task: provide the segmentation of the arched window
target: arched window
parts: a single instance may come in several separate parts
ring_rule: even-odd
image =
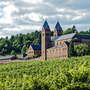
[[[44,36],[44,34],[41,35]]]

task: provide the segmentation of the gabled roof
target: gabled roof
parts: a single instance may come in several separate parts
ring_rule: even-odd
[[[41,45],[31,45],[34,50],[41,50]]]
[[[69,46],[69,42],[65,42],[67,46]]]
[[[70,33],[72,34],[68,34],[55,37],[51,38],[51,41],[56,41],[66,39],[71,38],[77,33]]]
[[[76,34],[73,38],[74,39],[81,39],[79,35]]]
[[[90,35],[84,35],[78,34],[81,39],[90,39]]]
[[[43,26],[46,31],[47,27],[49,27],[48,23],[46,22],[48,21],[45,21]]]
[[[16,55],[10,55],[12,56],[8,56],[0,57],[0,60],[10,59],[14,56]]]
[[[62,47],[62,45],[57,45],[59,46],[54,46],[50,48],[47,49],[52,49]]]
[[[55,27],[58,32],[59,28],[61,28],[60,23],[59,25],[59,21],[58,21]]]

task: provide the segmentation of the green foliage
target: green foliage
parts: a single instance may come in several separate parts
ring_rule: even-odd
[[[2,39],[0,42],[0,52],[4,53],[8,53],[12,51],[11,50],[12,46],[10,41],[6,39]]]
[[[37,55],[33,55],[31,56],[26,59],[31,59],[36,58],[39,56]]]
[[[85,55],[89,55],[88,54],[90,50],[90,47],[89,49],[88,45],[82,44],[78,45],[77,44],[74,48],[74,49],[79,56],[81,55],[81,56]]]
[[[69,57],[71,57],[75,55],[74,49],[73,40],[71,40],[69,46],[68,53]]]
[[[65,35],[66,34],[74,33],[73,29],[69,29],[71,30],[66,30],[62,33]]]
[[[11,53],[11,55],[15,55],[16,54],[15,50],[12,50]]]
[[[82,57],[76,57],[64,59],[57,59],[40,61],[24,62],[14,62],[6,64],[0,65],[0,90],[90,90],[90,56],[86,56]]]
[[[5,38],[7,39],[1,38],[0,39],[0,52],[2,52],[2,54],[7,54],[11,52],[13,50],[15,50],[17,53],[22,51],[21,50],[25,45],[27,49],[28,47],[29,49],[30,44],[37,44],[41,45],[41,31],[39,31],[35,30],[37,31],[30,33],[25,34],[27,35],[23,34],[19,34],[18,36],[18,33],[15,37],[13,34],[9,40],[8,41],[8,37]]]
[[[80,34],[83,34],[90,35],[90,28],[89,30],[77,32]]]
[[[26,45],[24,45],[21,50],[21,53],[26,53],[27,49]]]
[[[69,28],[63,32],[64,36],[66,34],[74,33],[78,31],[77,30],[74,24],[72,28]]]

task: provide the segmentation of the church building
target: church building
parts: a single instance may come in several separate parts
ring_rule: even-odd
[[[90,35],[79,35],[81,34],[74,33],[63,35],[63,31],[60,25],[59,21],[57,22],[55,27],[54,30],[54,34],[52,38],[51,37],[51,31],[47,21],[45,21],[42,28],[42,32],[41,47],[41,57],[42,59],[46,59],[61,58],[67,58],[68,56],[68,51],[69,43],[71,40],[72,39],[74,43],[74,47],[75,45],[84,44],[88,44],[86,45],[90,46]]]

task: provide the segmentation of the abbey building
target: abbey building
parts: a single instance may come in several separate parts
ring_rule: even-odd
[[[36,51],[33,49],[32,49],[34,53],[35,52],[38,52],[34,54],[37,54],[37,56],[39,51],[39,56],[40,54],[42,59],[46,59],[61,58],[67,58],[68,56],[68,51],[69,43],[71,40],[72,39],[74,43],[74,47],[75,45],[84,44],[90,45],[90,35],[82,35],[75,33],[74,33],[63,35],[63,31],[58,21],[54,29],[54,34],[52,38],[51,37],[51,31],[47,21],[45,21],[42,28],[42,35],[41,46],[37,46],[36,49]],[[28,53],[29,56],[33,54],[30,54],[30,49],[33,48],[33,47],[30,46],[31,48],[29,48]]]

